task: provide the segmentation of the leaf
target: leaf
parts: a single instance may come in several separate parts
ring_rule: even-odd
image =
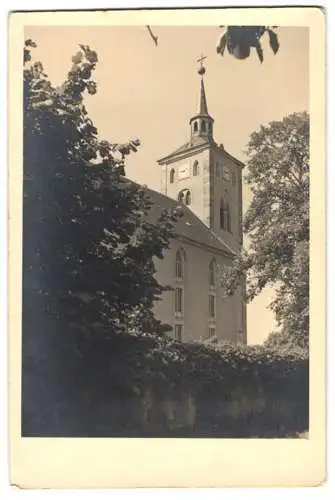
[[[224,33],[220,35],[216,48],[217,53],[222,55],[223,57],[227,42],[227,37],[226,33]]]
[[[79,51],[73,56],[72,57],[72,61],[74,64],[78,64],[82,61],[83,57],[83,53],[80,51]]]
[[[263,51],[261,46],[259,42],[255,45],[255,46],[257,53],[259,59],[262,64],[264,58],[263,57]]]
[[[268,31],[269,37],[270,46],[272,50],[274,53],[275,54],[278,52],[279,48],[278,36],[277,35],[274,31],[269,29]]]

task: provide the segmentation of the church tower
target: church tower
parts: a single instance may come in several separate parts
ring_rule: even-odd
[[[162,170],[161,192],[185,205],[196,214],[198,218],[218,236],[234,251],[238,251],[242,244],[242,173],[243,163],[229,154],[222,144],[217,144],[214,139],[213,132],[214,118],[209,114],[205,89],[204,78],[206,70],[203,64],[204,57],[200,57],[198,73],[200,77],[200,98],[197,114],[190,119],[189,140],[179,148],[157,161]]]

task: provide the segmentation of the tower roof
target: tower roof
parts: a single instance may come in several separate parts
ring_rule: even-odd
[[[201,77],[201,81],[200,100],[200,105],[199,114],[202,115],[206,115],[210,114],[208,112],[207,102],[204,84],[202,75]]]
[[[218,150],[233,160],[243,168],[244,164],[235,158],[234,158],[225,151],[223,147],[217,145],[213,138],[213,125],[214,119],[209,114],[203,76],[206,72],[203,62],[206,58],[205,56],[201,56],[197,62],[200,62],[200,67],[197,71],[201,78],[200,83],[200,101],[198,111],[198,113],[190,119],[191,132],[189,141],[188,141],[168,155],[166,155],[158,160],[158,164],[162,165],[166,163],[170,163],[187,156],[191,156],[200,152],[210,147]]]

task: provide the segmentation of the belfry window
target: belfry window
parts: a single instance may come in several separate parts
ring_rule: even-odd
[[[220,224],[220,228],[224,230],[225,231],[231,232],[231,219],[230,206],[228,202],[224,202],[223,198],[220,201],[219,216]]]
[[[206,132],[206,122],[203,120],[201,120],[201,130],[202,132]]]
[[[175,170],[172,168],[170,171],[170,182],[171,184],[174,183],[175,174]]]
[[[198,122],[196,121],[195,120],[193,128],[194,132],[198,132]]]
[[[186,192],[185,201],[186,205],[191,205],[191,192],[189,191]]]
[[[224,230],[225,230],[225,215],[224,206],[225,204],[223,199],[221,197],[220,204],[220,211],[219,215],[220,223],[220,228]]]
[[[199,163],[196,159],[193,165],[193,176],[197,176],[199,172]]]
[[[191,191],[187,189],[184,189],[178,193],[178,199],[179,203],[187,205],[191,205],[192,198],[191,195]]]

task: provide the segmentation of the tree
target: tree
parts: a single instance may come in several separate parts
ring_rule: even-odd
[[[118,332],[129,329],[162,332],[166,328],[153,317],[152,308],[154,302],[166,288],[160,285],[155,278],[154,258],[162,258],[173,234],[173,226],[178,217],[178,213],[162,212],[156,226],[147,223],[145,216],[152,206],[144,189],[124,177],[124,160],[127,155],[137,150],[139,143],[137,139],[125,144],[111,144],[98,138],[97,130],[88,115],[84,102],[84,92],[94,95],[98,89],[91,76],[98,61],[97,54],[87,46],[81,45],[79,50],[72,59],[72,66],[63,84],[58,88],[53,87],[39,62],[31,63],[31,48],[35,46],[34,42],[26,40],[24,54],[24,175],[23,238],[23,305],[24,317],[39,322],[42,314],[81,328],[92,327]]]
[[[260,62],[263,62],[263,50],[261,44],[261,39],[267,33],[269,37],[269,44],[275,55],[279,49],[279,43],[277,35],[273,29],[277,27],[261,26],[220,26],[220,28],[225,28],[225,30],[221,33],[216,46],[216,52],[223,56],[226,48],[232,56],[238,59],[244,59],[249,57],[253,47],[256,51]],[[148,24],[146,27],[155,45],[158,46],[158,36],[155,35]]]
[[[235,265],[229,272],[225,272],[224,281],[229,294],[234,292],[242,275],[247,277],[247,296],[250,301],[268,285],[273,285],[275,292],[275,297],[270,306],[274,313],[279,327],[278,338],[273,333],[267,344],[289,343],[308,348],[309,318],[309,118],[306,112],[292,114],[281,121],[274,121],[252,134],[248,147],[247,182],[251,187],[253,198],[245,216],[244,229],[249,239],[249,248],[236,261]]]
[[[227,26],[225,31],[220,36],[216,47],[217,53],[223,56],[226,48],[231,55],[238,59],[244,59],[249,57],[251,49],[254,48],[260,61],[263,62],[263,50],[260,42],[262,37],[267,33],[269,37],[269,44],[275,55],[279,48],[279,44],[277,35],[273,29],[275,27],[259,26]]]

